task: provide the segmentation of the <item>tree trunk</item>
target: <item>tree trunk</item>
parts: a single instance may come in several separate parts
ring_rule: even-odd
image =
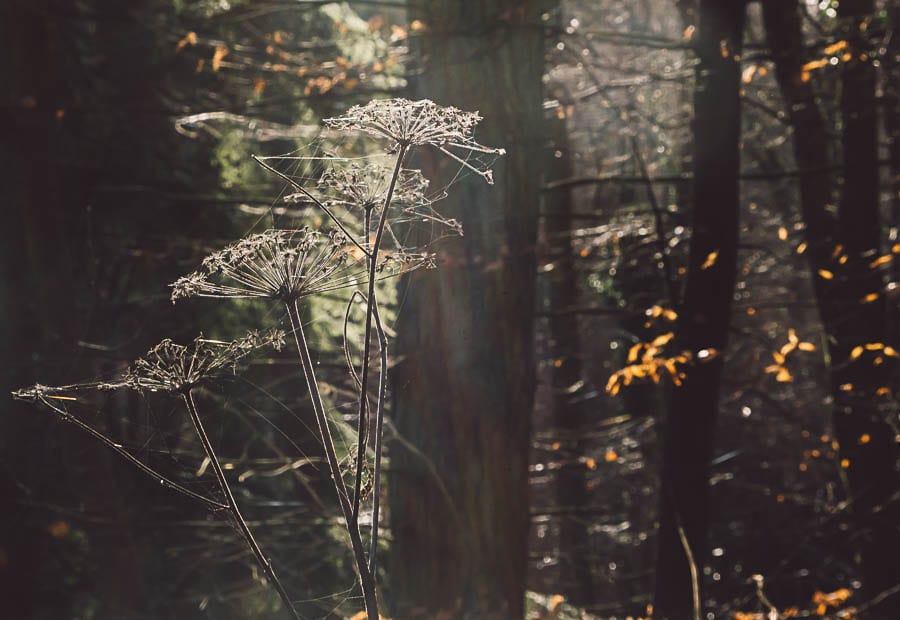
[[[585,453],[584,435],[587,418],[584,408],[584,384],[578,319],[569,312],[578,305],[578,278],[572,244],[573,204],[571,191],[564,190],[545,194],[543,225],[551,267],[546,276],[546,301],[549,312],[547,327],[547,353],[551,363],[550,380],[553,432],[560,444],[560,450],[555,453],[562,465],[556,476],[556,501],[562,512],[559,523],[559,547],[560,591],[574,605],[587,606],[593,602],[593,584],[590,559],[590,544],[586,517],[573,510],[587,504],[585,466],[578,458]],[[558,119],[548,123],[552,129],[551,143],[545,155],[547,181],[573,177],[572,157],[565,120]]]
[[[880,225],[878,197],[877,124],[875,97],[875,70],[870,61],[860,58],[866,47],[858,23],[874,10],[871,0],[842,2],[840,9],[852,58],[845,64],[841,92],[843,181],[837,219],[828,212],[833,187],[825,169],[829,162],[826,129],[809,81],[803,79],[804,53],[799,6],[772,0],[763,1],[767,34],[776,65],[776,74],[794,129],[794,150],[798,168],[804,172],[800,178],[800,196],[816,296],[829,345],[831,391],[834,401],[834,422],[841,460],[852,499],[854,528],[861,558],[866,600],[872,598],[894,585],[890,550],[899,546],[896,509],[887,501],[898,483],[894,465],[897,456],[893,432],[879,406],[885,403],[875,393],[889,382],[886,364],[873,365],[878,353],[855,355],[853,350],[868,343],[883,343],[887,335],[887,311],[882,294],[883,278],[868,265],[879,255]],[[892,617],[900,613],[893,596],[874,609],[875,617]],[[878,299],[864,301],[873,292]]]
[[[843,20],[852,58],[844,65],[840,106],[843,125],[843,184],[838,216],[837,240],[847,260],[836,273],[834,324],[830,327],[832,391],[835,402],[834,419],[835,433],[853,502],[851,508],[860,556],[865,600],[869,600],[896,585],[896,550],[900,544],[900,533],[897,528],[898,502],[891,499],[900,482],[896,469],[898,452],[894,432],[889,422],[890,408],[875,393],[889,382],[888,364],[878,363],[878,352],[867,352],[858,358],[853,353],[856,346],[884,342],[887,336],[887,307],[884,301],[882,272],[869,266],[881,253],[877,114],[876,99],[876,71],[862,25],[874,15],[874,0],[843,0],[839,7],[839,17]],[[900,597],[894,595],[872,609],[870,617],[887,618],[900,616]],[[879,294],[877,301],[863,302],[869,294]]]
[[[888,7],[889,26],[892,30],[884,61],[884,116],[889,148],[890,166],[890,190],[891,194],[889,242],[893,245],[900,242],[900,0],[890,0]],[[893,307],[889,322],[890,338],[895,347],[900,343],[900,258],[893,261],[890,280],[894,284],[889,290],[889,307]]]
[[[508,154],[494,165],[495,186],[488,186],[481,177],[463,175],[439,206],[444,214],[462,220],[466,236],[439,244],[442,257],[438,271],[412,273],[405,281],[397,342],[398,363],[393,372],[395,424],[401,440],[391,442],[390,512],[393,542],[390,563],[394,617],[508,619],[523,617],[529,523],[528,484],[529,434],[535,376],[533,348],[536,231],[540,173],[542,107],[543,37],[538,1],[488,0],[454,3],[432,0],[414,5],[429,30],[422,35],[422,54],[429,67],[413,82],[416,95],[468,110],[479,110],[484,118],[478,139],[483,143],[506,147]],[[453,177],[459,164],[433,151],[419,151],[423,167],[436,186]]]
[[[714,349],[721,354],[726,344],[736,274],[739,206],[740,72],[739,60],[745,6],[742,0],[703,0],[699,6],[699,26],[695,39],[699,60],[694,105],[694,149],[693,226],[686,289],[678,321],[679,350],[692,352],[694,361],[684,366],[684,385],[673,390],[664,435],[665,443],[661,483],[659,545],[654,608],[654,618],[686,619],[700,613],[694,598],[702,600],[685,547],[689,547],[695,563],[694,570],[701,575],[708,533],[709,473],[722,370],[722,356],[704,362],[701,351]]]

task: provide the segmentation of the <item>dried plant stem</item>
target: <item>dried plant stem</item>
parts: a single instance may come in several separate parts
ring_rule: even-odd
[[[381,469],[383,434],[383,419],[387,388],[387,371],[388,367],[387,338],[381,322],[377,301],[373,300],[373,315],[380,346],[380,369],[378,397],[376,407],[376,414],[373,477],[373,505],[371,543],[369,562],[369,570],[375,580],[377,563],[376,563],[378,539],[381,486]]]
[[[361,496],[361,462],[365,455],[365,435],[364,431],[368,414],[368,402],[367,398],[373,318],[377,308],[377,302],[375,286],[378,253],[388,218],[389,210],[402,165],[409,147],[402,143],[398,149],[397,157],[380,216],[377,231],[370,250],[367,254],[368,266],[368,276],[367,307],[364,333],[359,408],[359,420],[357,479],[353,505],[353,520],[357,521]],[[365,243],[368,247],[370,213],[366,212]],[[380,462],[379,455],[381,447],[380,437],[375,438],[376,459]],[[381,332],[382,352],[386,352],[386,339]],[[373,522],[373,533],[378,524]],[[386,373],[386,367],[382,367],[382,374]],[[382,407],[381,402],[377,407]]]
[[[265,555],[253,535],[246,521],[241,514],[223,470],[206,432],[189,388],[182,393],[191,421],[213,469],[221,491],[227,499],[228,509],[232,515],[242,535],[268,579],[278,593],[287,609],[295,620],[300,618],[289,596],[278,578],[270,561]]]
[[[679,523],[677,526],[679,537],[689,564],[692,588],[693,610],[693,616],[694,620],[700,620],[701,616],[701,610],[699,588],[699,577],[696,562],[683,527]]]
[[[326,205],[312,194],[304,187],[296,182],[288,176],[275,169],[267,164],[254,154],[251,154],[251,158],[268,171],[274,174],[291,185],[291,187],[303,194],[305,196],[327,215],[354,245],[368,256],[367,251],[346,228],[343,224]]]
[[[358,525],[353,516],[350,500],[342,475],[333,440],[315,374],[314,368],[303,329],[297,301],[286,303],[287,310],[297,348],[327,459],[349,536],[362,590],[368,620],[379,620],[377,599],[374,580],[367,563]]]
[[[143,472],[160,483],[163,487],[171,489],[191,498],[203,503],[214,510],[220,510],[229,509],[229,506],[216,501],[199,494],[165,477],[139,460],[126,450],[123,446],[74,416],[63,408],[58,407],[45,398],[40,398],[42,403],[60,415],[62,419],[73,424],[105,445],[134,465]]]

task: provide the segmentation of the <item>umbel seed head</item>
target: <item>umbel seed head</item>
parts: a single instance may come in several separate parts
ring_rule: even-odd
[[[306,229],[293,230],[271,230],[251,235],[208,256],[197,270],[172,284],[172,302],[188,297],[199,296],[203,297],[272,298],[291,301],[307,295],[348,285],[348,277],[355,281],[356,273],[348,274],[347,268],[350,257],[346,250],[346,238],[340,232],[326,235]]]
[[[244,338],[232,341],[222,341],[206,339],[201,335],[189,345],[180,345],[166,338],[133,363],[122,379],[122,385],[136,390],[179,392],[190,388],[207,379],[236,370],[237,363],[256,349],[269,345],[279,351],[283,345],[285,334],[280,330],[272,330],[264,332],[251,331]]]
[[[324,124],[332,129],[358,131],[386,138],[393,142],[393,148],[431,145],[457,161],[466,168],[493,183],[491,171],[471,159],[472,154],[491,154],[499,156],[505,154],[505,149],[484,146],[474,140],[474,129],[482,117],[476,112],[466,112],[451,106],[441,106],[428,99],[414,101],[402,98],[372,100],[364,105],[353,106],[343,116],[323,120]]]

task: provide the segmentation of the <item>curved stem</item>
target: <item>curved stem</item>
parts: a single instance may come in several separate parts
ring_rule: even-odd
[[[374,580],[368,567],[357,522],[353,517],[349,496],[342,476],[324,406],[318,386],[308,346],[302,326],[297,301],[286,303],[287,310],[297,348],[327,459],[350,540],[362,590],[368,620],[379,620],[377,599]]]
[[[227,499],[229,509],[241,533],[270,582],[275,588],[289,612],[295,620],[300,618],[281,582],[277,577],[270,561],[264,554],[240,512],[222,468],[203,425],[190,390],[186,390],[182,395],[190,415],[190,419],[199,438],[216,476],[220,489]]]
[[[384,406],[386,398],[388,358],[387,351],[387,338],[382,325],[377,303],[373,300],[373,315],[380,346],[380,369],[378,398],[376,406],[376,414],[373,477],[373,508],[371,542],[369,562],[369,571],[376,580],[376,562],[379,526],[379,516],[381,484],[381,468],[383,433],[383,422]]]

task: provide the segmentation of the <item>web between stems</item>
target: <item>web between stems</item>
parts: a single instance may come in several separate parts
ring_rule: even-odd
[[[364,239],[362,205],[370,201],[382,203],[395,159],[394,153],[385,151],[390,145],[383,141],[348,136],[341,141],[319,139],[288,153],[255,157],[259,162],[284,179],[286,184],[280,196],[268,212],[277,226],[293,227],[298,222],[321,221],[324,227],[329,219],[312,198],[320,200],[361,244]],[[388,251],[402,248],[410,252],[430,252],[443,239],[464,234],[461,221],[441,212],[441,202],[458,182],[474,175],[485,176],[500,155],[496,152],[471,151],[451,153],[451,159],[459,165],[451,177],[438,180],[426,178],[420,171],[409,165],[405,166],[389,216],[383,248]]]
[[[350,108],[345,115],[324,121],[328,128],[377,137],[383,151],[373,154],[357,136],[337,145],[315,140],[310,146],[282,156],[254,157],[261,166],[287,183],[278,204],[259,217],[270,217],[278,227],[250,235],[209,255],[196,270],[172,284],[172,302],[189,297],[254,298],[281,302],[287,314],[328,465],[351,546],[368,619],[378,620],[378,606],[375,589],[382,429],[387,387],[388,335],[383,319],[380,281],[412,270],[435,265],[429,246],[446,234],[463,234],[460,224],[434,207],[460,178],[473,174],[492,184],[491,164],[505,151],[475,143],[473,132],[480,116],[429,102],[393,98]],[[288,608],[297,616],[291,601],[240,512],[229,483],[192,396],[193,390],[261,344],[271,344],[275,338],[253,333],[244,340],[229,343],[198,338],[191,347],[163,341],[137,362],[118,382],[92,384],[105,391],[125,386],[142,392],[161,391],[181,396],[206,456],[196,475],[211,467],[224,502],[206,498],[164,477],[162,483],[207,505],[230,512],[259,565]],[[356,451],[349,449],[350,486],[344,480],[348,462],[338,457],[332,426],[303,328],[299,307],[313,297],[337,293],[352,290],[344,322],[344,356],[358,396]],[[115,441],[82,424],[55,401],[78,400],[64,390],[36,386],[16,396],[44,403],[150,475],[156,474]],[[436,191],[424,174],[405,167],[410,150],[430,148],[459,166],[452,178]],[[367,556],[360,530],[369,443],[374,453],[374,490],[371,545]],[[347,328],[355,301],[364,305],[365,319],[356,361]],[[373,337],[378,337],[378,389],[370,387],[374,372],[372,358]],[[411,238],[424,239],[417,248],[407,245]],[[369,396],[374,395],[374,413]]]

